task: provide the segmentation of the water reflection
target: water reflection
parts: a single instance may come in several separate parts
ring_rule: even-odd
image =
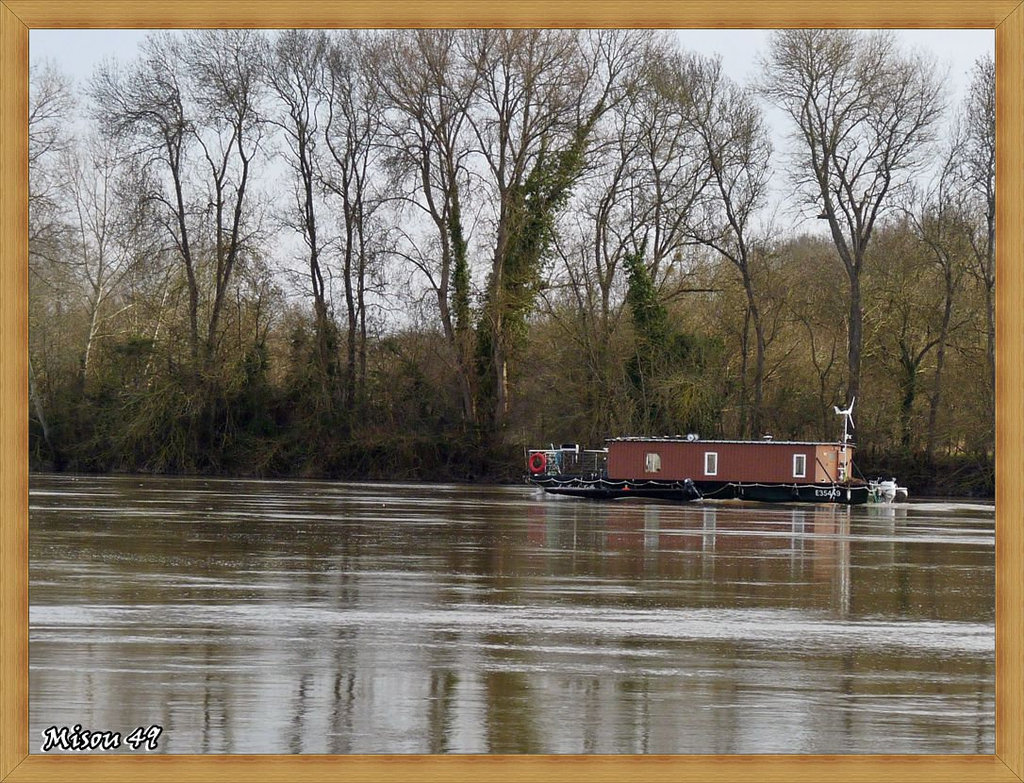
[[[35,748],[43,728],[64,723],[125,732],[157,722],[164,727],[159,750],[172,753],[828,753],[833,752],[992,753],[994,744],[994,569],[992,509],[949,504],[871,507],[600,503],[547,499],[523,488],[57,477],[33,477],[30,519],[30,718]]]

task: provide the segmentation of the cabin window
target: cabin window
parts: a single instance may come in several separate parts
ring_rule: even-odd
[[[806,454],[795,454],[793,457],[793,478],[806,478]]]
[[[717,475],[718,454],[715,452],[706,452],[704,456],[705,460],[704,472],[706,476],[713,476]]]
[[[645,471],[648,473],[653,473],[660,472],[661,467],[660,453],[647,453],[645,460]]]

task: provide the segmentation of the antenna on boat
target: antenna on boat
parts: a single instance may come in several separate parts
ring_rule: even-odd
[[[852,416],[852,412],[855,401],[855,396],[851,401],[849,407],[841,410],[838,406],[834,406],[834,410],[837,415],[844,416],[843,429],[843,438],[842,442],[844,447],[851,438],[847,430],[855,428]]]

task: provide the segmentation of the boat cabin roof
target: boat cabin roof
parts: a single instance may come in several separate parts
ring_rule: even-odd
[[[724,444],[806,446],[834,446],[841,447],[842,443],[838,441],[788,441],[771,439],[749,440],[707,440],[696,437],[691,437],[680,435],[672,436],[623,436],[606,439],[606,443],[628,442],[670,443],[717,444]],[[856,445],[851,441],[846,444],[852,448]]]

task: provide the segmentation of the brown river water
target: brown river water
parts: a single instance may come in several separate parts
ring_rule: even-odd
[[[30,482],[30,746],[38,753],[64,728],[47,752],[58,753],[86,731],[111,737],[107,753],[608,753],[993,753],[994,749],[994,511],[992,505],[928,502],[886,506],[607,502],[551,498],[525,487],[33,475]]]

